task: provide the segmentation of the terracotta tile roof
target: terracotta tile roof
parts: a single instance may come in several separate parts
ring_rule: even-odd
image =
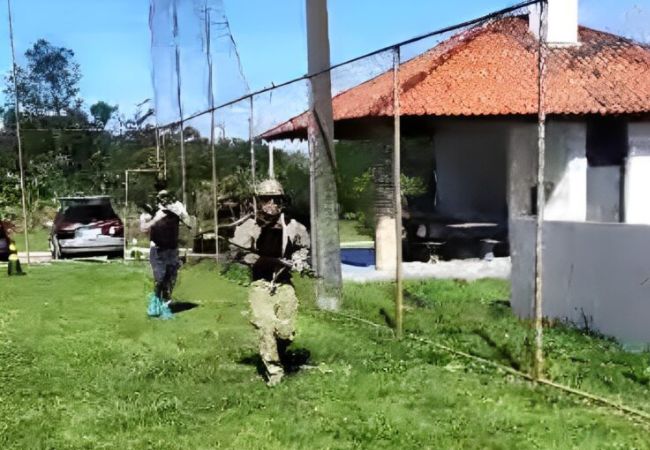
[[[529,32],[527,18],[522,16],[502,19],[460,33],[400,66],[401,112],[403,116],[473,116],[536,115],[538,98],[537,74],[538,46],[536,38]],[[622,37],[583,27],[579,27],[580,45],[569,47],[553,47],[549,49],[545,102],[547,114],[570,115],[595,114],[633,114],[650,112],[650,49]],[[392,116],[392,70],[333,97],[334,121]],[[304,113],[261,135],[267,139],[304,135],[308,115]]]

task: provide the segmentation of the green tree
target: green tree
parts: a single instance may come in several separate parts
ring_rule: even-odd
[[[90,112],[93,119],[94,125],[99,128],[105,128],[108,123],[113,116],[118,110],[118,106],[113,106],[103,101],[99,101],[90,107]]]
[[[64,47],[55,46],[44,39],[39,39],[34,45],[25,52],[27,63],[26,67],[16,67],[16,80],[21,110],[21,125],[25,121],[25,126],[43,128],[50,127],[65,128],[74,127],[78,128],[88,125],[87,115],[82,110],[82,100],[79,96],[79,83],[81,76],[79,64],[74,60],[74,52]],[[14,111],[12,102],[15,92],[13,71],[5,77],[5,87],[3,91],[6,95],[7,102],[3,119],[6,126],[11,127],[15,121],[12,117]]]

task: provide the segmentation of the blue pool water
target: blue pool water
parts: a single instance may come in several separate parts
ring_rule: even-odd
[[[375,266],[375,252],[374,248],[342,248],[341,251],[341,260],[343,264],[361,267]]]

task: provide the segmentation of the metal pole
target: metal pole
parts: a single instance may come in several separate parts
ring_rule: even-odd
[[[273,179],[275,178],[274,169],[274,151],[273,147],[270,143],[268,147],[269,155],[269,162],[268,175],[269,179]]]
[[[533,375],[536,380],[540,380],[543,375],[543,367],[544,361],[543,348],[543,230],[545,199],[544,173],[545,169],[545,143],[546,117],[544,101],[545,50],[543,29],[544,23],[544,2],[540,2],[539,6],[540,10],[538,60],[538,159],[537,182],[537,217],[535,257],[535,287],[534,310],[534,324],[535,330]]]
[[[252,95],[249,99],[250,103],[249,129],[250,152],[251,162],[251,175],[254,183],[256,179],[256,160],[254,150],[254,137],[253,122],[254,112],[253,99]]]
[[[218,232],[219,228],[218,219],[218,205],[217,182],[215,139],[215,117],[214,104],[212,60],[211,55],[211,26],[210,11],[206,0],[205,6],[206,48],[206,54],[208,66],[208,92],[211,111],[210,143],[212,171],[212,196],[213,218],[215,249],[215,261],[218,262],[219,258],[219,247]]]
[[[175,64],[177,79],[177,100],[180,119],[180,142],[181,164],[181,183],[183,204],[188,208],[186,186],[186,164],[184,142],[184,123],[182,103],[181,72],[180,74],[180,50],[178,42],[178,29],[177,6],[177,0],[174,0],[173,5],[173,32],[175,40]]]
[[[183,204],[187,207],[188,203],[187,203],[186,180],[186,163],[184,143],[184,124],[181,120],[180,131],[180,137],[181,169],[181,184]]]
[[[253,105],[253,96],[249,97],[250,103],[249,130],[250,151],[251,163],[251,172],[253,187],[253,196],[252,198],[254,214],[254,218],[257,219],[257,200],[256,196],[257,192],[256,173],[256,162],[254,150],[254,141],[253,118],[254,114]]]
[[[127,257],[127,252],[128,226],[128,201],[129,179],[129,172],[128,168],[125,172],[125,194],[123,219],[124,227],[123,252],[123,260],[126,261]]]
[[[309,163],[309,177],[310,199],[310,230],[311,234],[310,238],[311,250],[311,261],[312,269],[317,277],[321,276],[320,262],[321,260],[318,253],[319,248],[317,239],[318,233],[318,221],[316,201],[315,182],[315,159],[314,149],[312,143],[308,141]]]
[[[28,232],[28,225],[26,201],[24,181],[24,172],[21,135],[20,126],[20,108],[17,75],[17,67],[15,55],[11,1],[7,0],[8,14],[9,29],[12,58],[12,67],[14,87],[14,109],[16,124],[16,133],[18,152],[20,179],[21,201],[23,217],[25,249],[27,256],[27,264],[29,265],[31,261],[30,256]]]
[[[160,134],[158,126],[156,124],[155,131],[156,152],[156,167],[159,172],[160,169]]]
[[[402,213],[401,190],[401,133],[400,110],[400,87],[399,80],[400,58],[400,48],[396,47],[393,53],[393,92],[394,132],[393,165],[394,171],[393,175],[394,189],[396,240],[396,268],[395,277],[396,281],[395,302],[395,313],[396,335],[398,338],[402,338],[403,326],[403,279],[402,256]]]

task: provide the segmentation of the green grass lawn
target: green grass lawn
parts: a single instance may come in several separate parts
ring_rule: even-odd
[[[296,347],[311,351],[311,368],[295,373],[274,389],[267,388],[256,371],[256,339],[246,317],[246,288],[219,275],[215,267],[205,263],[183,269],[177,290],[179,300],[198,303],[199,307],[180,313],[171,321],[147,320],[145,312],[150,282],[145,264],[66,262],[30,268],[28,276],[0,280],[0,448],[113,449],[298,449],[583,448],[649,448],[648,427],[603,407],[503,374],[412,340],[395,341],[388,331],[314,309],[309,281],[300,278],[295,282],[302,303]],[[407,283],[406,331],[525,370],[528,364],[530,328],[514,319],[504,301],[509,290],[505,282],[487,280],[474,283],[448,281]],[[650,362],[647,354],[628,355],[611,342],[556,326],[547,332],[549,373],[556,379],[646,408],[650,405],[648,382]],[[345,285],[345,313],[383,324],[390,319],[392,287],[388,284],[352,285]]]
[[[359,232],[359,222],[354,220],[339,220],[339,224],[340,242],[343,243],[354,242],[369,241],[373,241],[374,237],[363,232]]]
[[[45,228],[35,228],[28,232],[29,247],[31,251],[49,251],[49,236],[50,230]],[[19,252],[25,251],[25,245],[24,234],[21,232],[15,232],[12,236],[16,243]]]

